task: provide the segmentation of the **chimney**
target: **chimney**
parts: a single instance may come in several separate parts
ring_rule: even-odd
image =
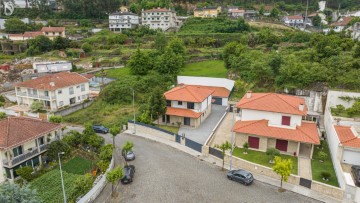
[[[54,82],[50,82],[50,86],[54,87],[55,85],[55,83]]]
[[[252,91],[250,89],[248,92],[247,90],[246,97],[247,99],[251,98],[252,94]]]
[[[299,108],[300,111],[304,111],[304,104],[302,103],[300,103]]]

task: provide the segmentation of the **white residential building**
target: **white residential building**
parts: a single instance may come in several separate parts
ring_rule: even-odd
[[[77,73],[63,72],[54,74],[48,75],[31,80],[26,81],[15,85],[15,91],[18,105],[24,105],[30,107],[34,101],[41,101],[44,103],[44,107],[49,110],[54,111],[67,106],[76,104],[81,103],[89,97],[89,80],[85,77]]]
[[[156,8],[148,10],[143,10],[142,13],[141,19],[142,25],[146,25],[150,27],[152,29],[160,29],[164,31],[168,30],[170,28],[176,28],[180,26],[180,21],[177,19],[176,12],[172,10],[164,8]]]
[[[304,24],[304,17],[300,16],[285,16],[283,19],[284,24],[288,26],[295,26],[293,27],[299,26]]]
[[[49,143],[62,138],[61,125],[56,123],[52,123],[38,119],[23,117],[10,117],[0,120],[0,183],[6,180],[12,181],[17,177],[16,170],[21,167],[28,166],[35,167],[43,163],[42,155],[48,150]]]
[[[344,17],[340,18],[337,22],[330,24],[330,25],[335,32],[340,32],[344,30],[353,18],[354,17]]]
[[[55,61],[53,62],[41,62],[33,63],[33,68],[35,72],[40,73],[50,73],[66,71],[70,71],[72,68],[72,64],[71,62],[61,61]]]
[[[120,32],[125,29],[129,29],[134,28],[139,25],[139,16],[133,13],[129,12],[117,12],[109,15],[109,30],[115,32]]]
[[[357,22],[347,29],[347,30],[351,31],[351,35],[353,39],[358,40],[360,41],[360,22]]]

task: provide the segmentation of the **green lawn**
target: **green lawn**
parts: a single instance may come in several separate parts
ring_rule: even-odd
[[[70,173],[74,174],[83,175],[87,173],[90,173],[92,168],[95,163],[94,163],[91,161],[78,156],[74,157],[74,158],[63,164],[62,169],[67,172]]]
[[[105,70],[106,74],[107,74],[106,76],[110,78],[114,78],[118,79],[124,76],[130,75],[130,69],[126,67],[122,68],[118,68]]]
[[[322,164],[319,160],[318,153],[322,150],[315,147],[314,150],[312,164],[312,172],[313,180],[314,180],[327,184],[338,187],[339,186],[334,168],[328,146],[327,142],[325,141],[323,145],[324,146],[323,151],[328,155]],[[321,176],[321,173],[326,171],[330,173],[331,174],[331,178],[330,176],[329,181],[324,181]]]
[[[256,151],[252,150],[248,150],[248,154],[243,154],[244,150],[243,148],[235,148],[233,152],[234,157],[235,156],[254,163],[268,167],[272,168],[273,166],[273,164],[269,163],[269,156],[264,152]],[[293,165],[292,172],[290,173],[297,175],[298,173],[298,161],[297,157],[286,155],[281,154],[280,157],[284,159],[290,159],[293,161]]]
[[[209,61],[205,61],[193,63],[186,64],[184,68],[180,73],[179,75],[186,76],[199,76],[208,77],[223,78],[227,78],[227,71],[225,67],[224,62],[221,60],[211,60]]]
[[[176,133],[177,134],[179,130],[179,127],[171,126],[160,125],[159,128],[169,131],[173,133]]]

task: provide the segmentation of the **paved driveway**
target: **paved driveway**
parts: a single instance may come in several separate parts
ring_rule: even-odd
[[[225,112],[226,111],[226,107],[225,106],[217,105],[212,105],[212,111],[211,113],[201,125],[197,128],[193,128],[185,126],[180,127],[178,134],[181,136],[184,132],[186,137],[192,140],[201,144],[204,144],[210,134]]]
[[[116,145],[121,146],[126,140],[130,140],[134,142],[134,151],[136,155],[136,159],[129,163],[136,166],[136,171],[133,183],[126,185],[120,185],[117,189],[119,192],[118,198],[113,200],[109,197],[110,185],[108,185],[95,202],[117,202],[136,203],[145,202],[149,203],[176,202],[192,202],[196,203],[209,202],[268,202],[285,202],[298,203],[319,202],[307,197],[288,191],[280,194],[277,190],[278,188],[267,184],[256,181],[250,186],[245,186],[227,179],[225,171],[221,171],[218,167],[198,159],[185,153],[163,144],[126,134],[122,134],[116,137]],[[107,141],[110,141],[107,136]]]

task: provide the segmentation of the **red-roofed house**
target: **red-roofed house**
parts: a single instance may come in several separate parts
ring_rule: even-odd
[[[0,183],[7,179],[12,180],[17,177],[16,170],[20,167],[28,166],[35,167],[42,163],[42,156],[47,150],[49,143],[62,138],[61,128],[63,127],[60,124],[44,121],[37,119],[22,117],[9,117],[1,120],[0,121]]]
[[[354,17],[343,17],[338,20],[338,21],[331,24],[330,25],[335,32],[339,32],[343,31],[353,18]]]
[[[261,151],[265,151],[269,148],[275,148],[284,153],[303,156],[311,158],[314,146],[320,144],[319,136],[319,132],[315,123],[303,121],[302,118],[307,115],[307,108],[304,99],[294,96],[272,93],[253,93],[249,91],[236,105],[237,111],[237,121],[232,129],[236,134],[236,145],[241,147],[246,142],[248,142],[250,148]]]
[[[304,21],[304,17],[303,16],[299,16],[295,15],[297,16],[285,16],[283,19],[284,24],[288,26],[292,26],[297,27],[295,26],[303,25]]]
[[[37,100],[43,102],[46,109],[54,111],[62,107],[83,102],[85,100],[89,97],[89,80],[85,77],[77,73],[65,72],[59,72],[61,73],[52,74],[41,77],[31,80],[26,81],[15,85],[15,89],[17,100],[18,105],[24,105],[30,107],[33,102]]]
[[[198,127],[208,116],[211,112],[211,107],[212,95],[214,91],[208,88],[198,86],[186,85],[180,85],[168,91],[164,95],[166,99],[167,104],[167,109],[166,114],[162,116],[161,120],[162,124],[171,125],[184,125],[194,127]]]
[[[334,125],[335,130],[337,137],[338,144],[337,149],[334,150],[337,151],[337,156],[340,161],[340,162],[345,163],[352,165],[360,165],[360,136],[358,132],[356,131],[354,127],[346,126]]]
[[[59,37],[64,37],[64,38],[66,37],[65,32],[65,27],[52,27],[48,26],[50,27],[43,27],[41,30],[41,32],[50,39],[52,40],[56,37],[61,36]]]

